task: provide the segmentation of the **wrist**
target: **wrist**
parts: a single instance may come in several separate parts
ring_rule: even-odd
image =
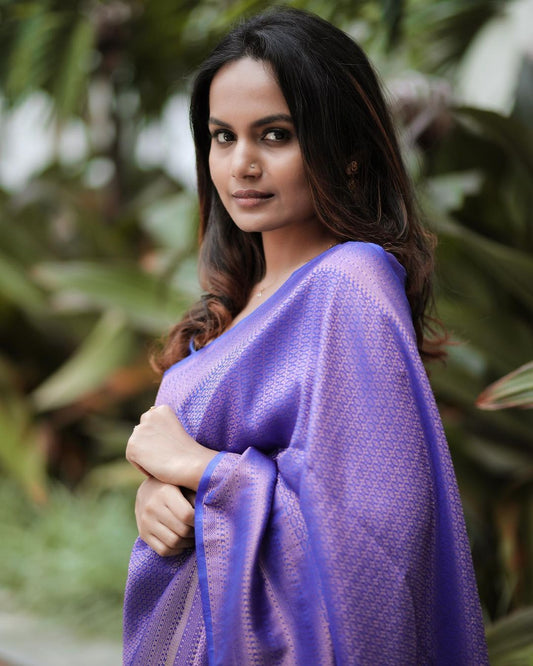
[[[198,488],[201,479],[204,474],[207,467],[212,459],[216,456],[218,452],[201,446],[197,456],[195,458],[190,470],[190,480],[188,487],[196,492]]]
[[[197,443],[197,449],[189,467],[188,474],[188,482],[184,485],[188,488],[196,492],[198,488],[201,479],[204,474],[207,467],[211,461],[218,453],[218,451],[212,450]]]

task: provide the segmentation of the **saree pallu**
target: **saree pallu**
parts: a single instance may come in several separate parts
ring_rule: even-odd
[[[206,469],[198,489],[195,513],[196,547],[176,557],[162,558],[138,538],[133,550],[125,596],[124,633],[124,663],[130,665],[330,665],[437,664],[458,666],[488,664],[480,608],[458,491],[438,412],[418,351],[404,285],[404,271],[397,261],[377,245],[353,242],[331,248],[295,271],[280,289],[244,319],[207,346],[194,352],[165,372],[155,404],[170,404],[189,434],[205,446],[220,451]]]

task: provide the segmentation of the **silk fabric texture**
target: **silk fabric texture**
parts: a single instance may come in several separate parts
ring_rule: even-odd
[[[405,272],[396,259],[374,244],[350,242],[329,249],[294,272],[284,285],[247,317],[206,346],[171,367],[163,377],[156,403],[171,406],[189,434],[203,445],[220,451],[205,471],[197,493],[195,515],[196,548],[175,557],[161,558],[139,538],[133,548],[125,597],[124,630],[124,663],[129,665],[336,664],[476,665],[488,663],[480,608],[459,495],[437,408],[418,351],[404,284]]]

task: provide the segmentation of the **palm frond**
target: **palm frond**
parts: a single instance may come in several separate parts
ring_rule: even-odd
[[[513,407],[529,408],[533,408],[533,361],[522,366],[491,385],[479,396],[476,403],[479,408],[489,410]]]

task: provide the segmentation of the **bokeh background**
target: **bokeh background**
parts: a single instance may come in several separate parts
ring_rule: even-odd
[[[233,21],[275,4],[253,0],[0,0],[0,592],[3,608],[24,609],[92,637],[120,640],[121,602],[129,552],[136,533],[132,507],[139,476],[123,459],[125,444],[139,416],[153,402],[158,382],[147,361],[149,347],[197,296],[194,158],[187,117],[187,93],[192,72]],[[309,9],[349,32],[367,50],[383,79],[399,127],[405,158],[415,182],[427,224],[438,234],[437,306],[453,341],[447,363],[430,367],[430,375],[445,425],[463,499],[493,664],[533,664],[533,412],[533,244],[533,0],[301,0],[282,4]],[[518,369],[517,373],[483,393],[494,381]]]

